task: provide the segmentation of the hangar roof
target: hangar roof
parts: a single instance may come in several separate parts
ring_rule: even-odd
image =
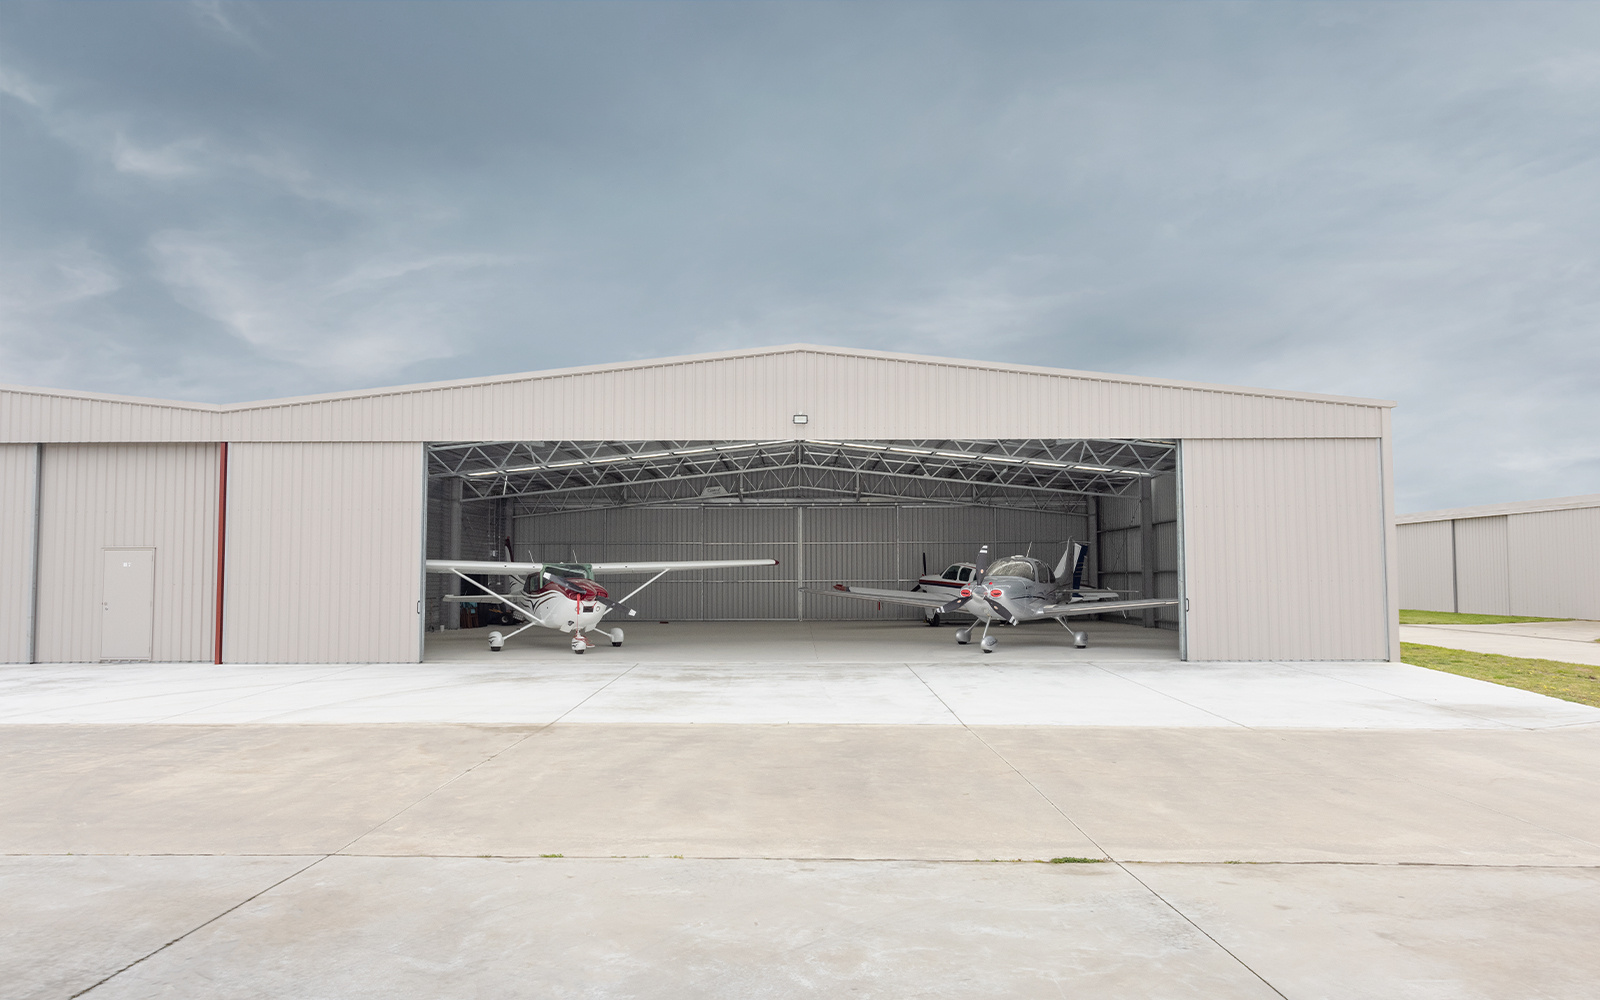
[[[211,404],[23,387],[0,387],[0,440],[15,442],[214,441],[440,441],[575,439],[892,438],[1275,438],[1383,436],[1388,401],[800,344],[240,403]]]
[[[1534,513],[1561,510],[1600,507],[1600,493],[1567,497],[1493,504],[1404,514],[1396,517],[1396,524],[1405,524],[1515,514]]]

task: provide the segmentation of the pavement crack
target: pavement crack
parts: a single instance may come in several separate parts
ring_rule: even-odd
[[[559,723],[592,699],[637,668],[639,664],[635,663],[588,694],[552,720],[536,727],[515,740],[454,775],[362,833],[334,853],[342,854],[352,846],[453,784]]]
[[[1242,958],[1134,872],[1122,861],[1112,855],[1039,786],[978,732],[958,716],[931,685],[907,663],[907,667],[958,720],[964,729],[1024,782],[1104,857],[1146,891],[1258,980],[1280,998],[1288,999],[1283,993]]]
[[[74,1000],[87,994],[120,975],[163,952],[288,881],[302,874],[333,855],[320,855],[306,865],[260,890],[147,953],[81,990],[70,995],[69,1000]]]

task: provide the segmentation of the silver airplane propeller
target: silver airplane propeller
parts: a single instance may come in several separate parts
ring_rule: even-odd
[[[963,587],[961,595],[937,609],[937,614],[945,614],[959,610],[974,599],[980,598],[1002,619],[1015,624],[1015,619],[1012,613],[992,597],[984,581],[987,564],[988,546],[984,545],[980,549],[971,580],[967,586]]]

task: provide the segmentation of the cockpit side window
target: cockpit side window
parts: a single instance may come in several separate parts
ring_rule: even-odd
[[[956,580],[960,579],[959,574],[961,568],[957,565],[951,565],[941,573],[941,579],[952,580]]]

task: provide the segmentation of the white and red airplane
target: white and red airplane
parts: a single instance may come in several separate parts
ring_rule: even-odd
[[[1054,619],[1071,633],[1077,649],[1088,645],[1087,634],[1069,627],[1066,617],[1178,605],[1177,599],[1118,600],[1119,592],[1081,586],[1088,547],[1076,542],[1070,543],[1055,568],[1024,554],[1007,557],[985,566],[989,546],[982,546],[976,564],[955,563],[936,578],[925,573],[911,592],[835,585],[832,589],[803,588],[805,592],[922,608],[929,624],[938,624],[940,616],[958,612],[972,615],[984,625],[980,645],[984,654],[994,651],[999,640],[989,635],[989,627],[999,621],[1014,626],[1029,620]],[[972,626],[962,626],[955,633],[957,644],[970,643]],[[1073,568],[1070,580],[1063,580],[1069,565]]]
[[[634,618],[638,613],[625,602],[670,571],[775,566],[776,559],[653,562],[563,563],[426,560],[427,572],[454,574],[486,595],[447,595],[445,601],[494,601],[506,606],[527,623],[506,635],[496,630],[489,634],[490,649],[499,652],[507,640],[536,625],[572,634],[571,649],[580,654],[595,643],[585,633],[597,631],[607,636],[613,646],[621,646],[625,637],[622,628],[601,629],[601,620],[612,610]],[[649,573],[655,575],[618,601],[592,578],[596,575],[639,575]],[[500,594],[467,575],[511,576],[519,581],[516,590]]]

